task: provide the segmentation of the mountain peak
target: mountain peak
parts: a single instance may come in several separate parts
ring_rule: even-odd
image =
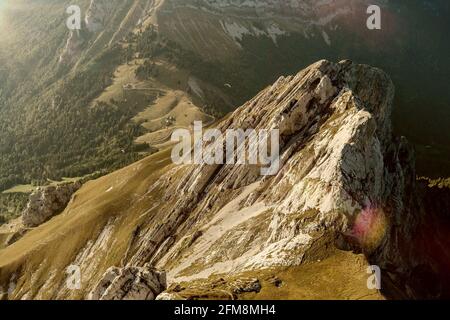
[[[7,283],[13,274],[32,267],[38,275],[60,254],[59,243],[72,243],[69,249],[65,244],[66,256],[54,271],[58,276],[47,280],[42,290],[29,291],[25,285],[14,292],[14,298],[72,297],[84,297],[103,280],[103,275],[109,267],[140,268],[151,265],[166,271],[169,285],[186,281],[193,284],[218,274],[244,274],[289,267],[300,267],[309,262],[347,256],[344,252],[351,250],[363,252],[383,267],[390,264],[408,268],[410,256],[397,247],[410,236],[420,219],[410,208],[414,195],[404,190],[414,190],[414,171],[411,165],[412,153],[406,142],[392,136],[390,121],[394,88],[388,76],[379,69],[346,61],[336,63],[321,60],[293,76],[282,77],[215,126],[222,132],[232,129],[280,129],[280,169],[274,176],[260,176],[258,165],[173,165],[168,157],[169,152],[164,151],[110,175],[87,184],[80,190],[61,216],[31,231],[16,243],[0,252],[2,274],[1,283]],[[86,280],[79,291],[57,290],[66,280],[63,270],[70,265],[79,266]],[[22,274],[24,283],[33,283],[37,278]],[[394,222],[401,216],[404,226],[398,229]],[[57,234],[47,234],[49,229],[60,230]],[[68,230],[81,229],[83,233],[73,233]]]

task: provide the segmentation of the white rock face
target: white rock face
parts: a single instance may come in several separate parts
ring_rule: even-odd
[[[277,43],[277,39],[279,36],[286,35],[288,32],[281,29],[277,24],[273,23],[268,26],[264,29],[259,29],[253,26],[242,25],[237,22],[233,21],[230,22],[226,21],[221,21],[222,27],[226,34],[227,34],[235,41],[238,46],[240,46],[240,41],[242,41],[245,36],[255,36],[253,37],[265,36],[270,37],[275,44]]]
[[[166,274],[146,265],[142,268],[134,267],[119,268],[113,267],[107,270],[102,279],[92,291],[87,298],[90,300],[154,300],[160,293],[166,289]]]
[[[64,184],[57,186],[52,186],[40,188],[30,195],[29,201],[25,209],[22,214],[22,218],[24,226],[29,228],[36,227],[45,222],[54,216],[62,212],[66,207],[71,199],[72,195],[81,187],[80,181],[75,183]]]

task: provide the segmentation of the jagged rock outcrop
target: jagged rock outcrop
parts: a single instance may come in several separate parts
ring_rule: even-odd
[[[25,227],[30,228],[36,227],[45,222],[54,216],[62,212],[66,207],[71,199],[73,194],[82,186],[81,182],[74,182],[55,186],[41,187],[31,194],[27,205],[22,214],[22,220]]]
[[[168,285],[180,283],[186,286],[202,279],[201,288],[218,288],[216,297],[250,294],[254,295],[268,283],[273,283],[273,290],[281,290],[289,274],[279,281],[274,280],[272,273],[262,285],[266,272],[275,272],[275,277],[290,269],[300,272],[299,278],[310,277],[312,272],[321,275],[316,281],[327,281],[303,295],[307,298],[321,296],[313,290],[337,290],[331,297],[368,297],[364,263],[378,265],[382,271],[383,292],[389,297],[423,298],[444,296],[450,287],[447,282],[425,285],[427,279],[440,277],[447,262],[432,257],[425,248],[431,247],[442,252],[442,241],[432,235],[424,247],[425,232],[420,228],[427,220],[428,206],[416,184],[413,152],[406,139],[393,136],[390,117],[393,106],[394,86],[389,77],[381,70],[347,61],[337,63],[321,60],[294,76],[282,77],[215,126],[222,132],[231,129],[278,129],[280,133],[280,169],[274,176],[261,176],[259,165],[174,165],[167,150],[84,186],[64,213],[64,219],[55,219],[26,235],[14,245],[0,252],[0,285],[9,283],[16,270],[33,270],[33,276],[24,275],[10,298],[86,298],[89,292],[94,299],[155,298],[158,290],[149,295],[147,279],[154,277],[148,265],[167,271]],[[83,278],[82,289],[74,292],[64,288],[66,277],[59,276],[69,264],[79,266]],[[250,284],[236,291],[221,291],[221,276],[251,279]],[[352,281],[361,283],[360,289],[348,288],[338,289]],[[163,293],[159,299],[177,298],[177,291]],[[44,236],[46,228],[59,231],[58,235]],[[206,294],[190,290],[193,296],[203,298]],[[333,268],[341,264],[343,271],[336,273]],[[205,144],[204,149],[208,151],[215,144]],[[362,268],[363,280],[356,275]],[[309,264],[316,266],[312,271],[305,266]],[[329,278],[337,282],[330,288]],[[63,258],[58,254],[63,250],[67,251]],[[355,274],[347,274],[346,270],[355,270]],[[29,287],[42,288],[30,292]],[[123,269],[107,268],[122,265]],[[52,263],[57,258],[58,266]]]
[[[40,187],[30,195],[26,208],[23,211],[21,216],[0,228],[0,248],[9,246],[13,244],[23,237],[30,229],[38,226],[49,220],[53,217],[59,214],[66,208],[75,192],[81,188],[82,183],[78,181],[79,182],[67,183],[55,186]]]
[[[415,177],[413,155],[405,140],[393,138],[390,117],[395,88],[388,76],[380,70],[346,61],[337,64],[321,61],[292,77],[283,77],[217,126],[223,133],[228,129],[281,129],[281,170],[274,177],[260,177],[258,166],[207,165],[176,167],[162,177],[157,184],[164,192],[164,201],[170,205],[161,205],[167,213],[165,226],[150,227],[145,237],[138,241],[137,252],[131,259],[131,264],[138,265],[150,261],[167,270],[170,281],[189,281],[214,274],[299,265],[324,241],[330,246],[362,251],[371,257],[375,255],[375,262],[383,268],[394,265],[405,270],[423,261],[403,249],[403,245],[408,242],[421,218],[413,209]],[[201,229],[201,237],[194,236]]]
[[[141,268],[135,267],[120,268],[114,267],[107,270],[102,279],[89,295],[89,300],[154,300],[162,292],[166,289],[166,277],[165,273],[157,270],[147,265]]]
[[[379,70],[346,62],[335,64],[322,61],[293,77],[282,78],[236,112],[218,127],[223,131],[230,128],[279,128],[282,140],[281,171],[274,177],[260,178],[253,168],[238,166],[227,166],[184,168],[176,169],[181,177],[181,184],[166,186],[169,190],[166,196],[181,193],[185,195],[178,203],[174,210],[175,215],[180,208],[193,210],[184,225],[188,226],[203,218],[206,207],[215,205],[211,202],[223,191],[233,192],[238,190],[240,204],[236,201],[237,210],[245,210],[250,220],[271,212],[262,222],[268,223],[268,229],[261,233],[258,239],[248,239],[247,249],[265,243],[265,248],[234,264],[234,270],[300,263],[308,248],[316,243],[316,238],[327,234],[333,238],[351,228],[352,223],[368,204],[384,203],[387,197],[392,194],[391,185],[402,172],[394,173],[389,176],[383,172],[384,154],[392,142],[389,116],[394,89],[388,77]],[[227,233],[221,233],[212,241],[203,245],[210,249],[198,256],[199,264],[220,260],[219,255],[235,256],[231,243],[240,238],[247,238],[253,231],[228,228]],[[168,262],[183,249],[175,246],[166,257]],[[214,215],[224,217],[231,213],[219,207]],[[197,259],[190,256],[189,261],[194,263]],[[306,219],[306,212],[313,213]],[[399,163],[397,170],[403,170]]]

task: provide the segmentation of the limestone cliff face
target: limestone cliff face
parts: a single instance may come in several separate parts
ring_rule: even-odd
[[[387,1],[381,0],[371,2],[366,0],[338,1],[291,0],[287,1],[271,0],[257,0],[253,1],[243,0],[161,0],[155,8],[159,30],[166,37],[178,43],[206,59],[228,58],[239,53],[245,43],[241,41],[246,37],[260,38],[265,37],[271,39],[276,46],[279,39],[292,33],[304,36],[305,40],[316,38],[331,46],[335,41],[331,35],[334,30],[342,28],[350,21],[360,21],[361,26],[351,26],[358,29],[364,26],[367,7],[371,4],[387,5]]]
[[[147,271],[149,265],[166,272],[168,285],[177,289],[163,294],[162,299],[177,297],[186,286],[201,279],[215,287],[227,279],[209,280],[216,275],[232,277],[250,273],[251,283],[259,283],[253,293],[266,290],[257,276],[268,270],[295,270],[311,264],[318,264],[314,272],[333,278],[342,286],[357,280],[345,271],[337,276],[328,269],[320,269],[329,258],[347,256],[343,251],[365,254],[366,264],[377,264],[382,270],[388,296],[417,298],[438,296],[444,292],[440,287],[424,288],[415,278],[439,277],[443,266],[410,244],[421,234],[420,225],[428,219],[415,184],[414,155],[405,139],[393,137],[390,117],[395,88],[388,76],[379,69],[346,61],[339,62],[319,61],[295,75],[281,78],[216,125],[223,132],[228,129],[280,129],[280,169],[275,176],[260,176],[260,167],[248,165],[173,165],[169,157],[170,150],[166,150],[108,176],[85,185],[63,214],[27,234],[16,243],[0,252],[0,285],[7,286],[14,281],[16,289],[7,296],[11,299],[69,298],[147,297]],[[83,281],[80,290],[66,289],[66,267],[79,266]],[[363,296],[350,288],[341,291],[341,298],[359,298]],[[123,283],[135,283],[136,287],[129,291],[123,289]],[[359,268],[365,264],[359,260],[346,268]],[[246,290],[230,291],[232,297],[236,294],[250,294]],[[282,280],[269,280],[277,288],[282,286]],[[321,291],[304,297],[320,297]],[[22,270],[34,270],[32,276]],[[232,278],[239,283],[249,282]]]

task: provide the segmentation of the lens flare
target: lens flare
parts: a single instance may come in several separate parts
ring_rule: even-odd
[[[361,211],[356,218],[352,227],[349,235],[356,240],[363,249],[367,252],[371,252],[375,250],[381,243],[387,231],[388,224],[386,216],[383,210],[374,206],[370,205]]]

